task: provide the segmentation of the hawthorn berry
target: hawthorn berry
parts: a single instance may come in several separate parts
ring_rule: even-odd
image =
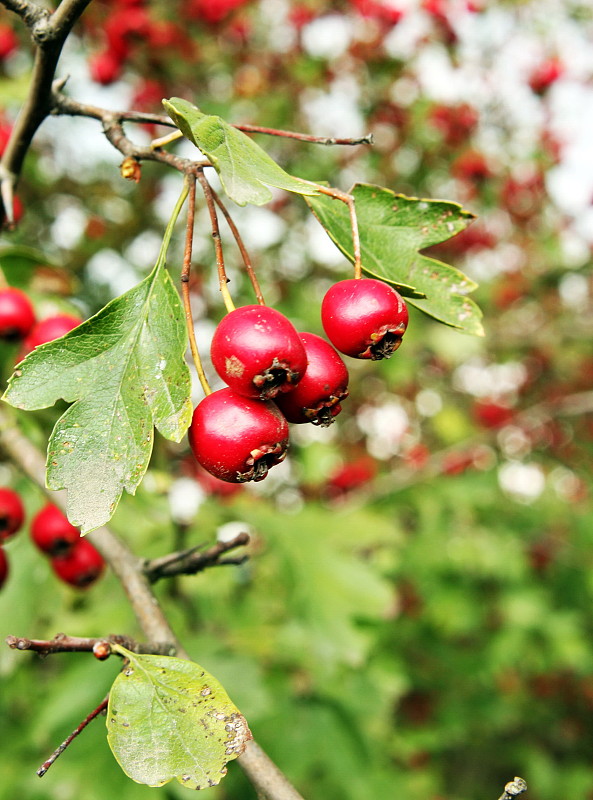
[[[389,357],[399,348],[408,323],[408,311],[403,299],[395,289],[380,280],[372,279],[347,279],[334,284],[324,296],[321,309],[322,324],[329,339],[338,351],[355,358],[378,360]]]
[[[4,549],[0,546],[0,589],[2,588],[8,576],[9,570],[8,560]]]
[[[36,322],[33,307],[27,295],[22,291],[16,288],[9,287],[0,290],[0,338],[12,341],[24,338],[29,334]]]
[[[8,488],[0,488],[0,542],[6,541],[10,538],[19,530],[23,523],[24,519],[24,508],[20,496],[14,491]]]
[[[34,517],[31,523],[30,533],[32,540],[40,551],[51,557],[64,556],[71,552],[81,539],[78,528],[71,524],[61,510],[52,504],[46,504]]]
[[[82,323],[81,319],[69,314],[59,314],[47,318],[36,324],[25,339],[24,344],[24,348],[27,353],[31,351],[36,347],[63,336]]]
[[[371,482],[377,473],[377,464],[375,460],[366,454],[349,460],[335,470],[333,472],[328,479],[326,486],[326,490],[329,497],[336,498],[343,496]]]
[[[288,422],[273,402],[256,400],[239,395],[230,389],[224,388],[205,397],[195,409],[189,432],[190,445],[198,462],[211,474],[227,482],[240,483],[252,480],[257,481],[264,479],[270,468],[284,459],[288,444]]]
[[[304,423],[308,422],[325,427],[329,426],[335,417],[341,410],[340,402],[348,396],[348,371],[343,361],[333,347],[322,338],[312,333],[300,333],[300,337],[305,347],[308,363],[304,376],[292,391],[278,396],[275,401],[287,420],[292,423]]]
[[[294,326],[283,314],[270,307],[258,305],[249,305],[235,309],[224,317],[215,331],[211,347],[211,356],[214,367],[222,379],[236,392],[247,397],[270,400],[282,392],[290,391],[302,377],[307,367],[307,359],[304,346]]]
[[[12,27],[7,24],[0,24],[0,61],[4,61],[9,57],[17,50],[19,42],[17,37]]]
[[[104,50],[103,52],[97,53],[92,56],[89,62],[89,68],[91,79],[95,82],[105,86],[110,85],[120,78],[123,71],[123,61],[119,54],[109,50]]]
[[[77,588],[86,589],[99,578],[104,569],[105,563],[101,555],[87,539],[80,538],[75,546],[65,555],[51,558],[51,566],[56,575],[64,582]]]

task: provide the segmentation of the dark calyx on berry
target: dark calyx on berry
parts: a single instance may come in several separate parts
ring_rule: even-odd
[[[348,396],[348,371],[342,359],[333,347],[321,337],[311,333],[304,332],[299,334],[304,346],[308,361],[307,369],[297,386],[290,392],[276,398],[275,402],[289,422],[298,424],[310,422],[321,427],[329,426],[341,409],[340,402]]]
[[[276,397],[280,391],[286,391],[288,387],[295,385],[301,376],[299,372],[293,371],[288,364],[279,360],[275,357],[271,366],[253,377],[253,385],[260,391],[260,398],[266,400]]]
[[[402,342],[402,338],[406,330],[406,326],[401,324],[393,329],[388,329],[384,332],[380,331],[370,336],[372,342],[366,350],[361,354],[360,358],[367,358],[371,360],[380,360],[388,358],[399,348]]]
[[[303,413],[312,424],[321,427],[327,427],[334,422],[334,417],[341,412],[341,406],[339,403],[339,398],[332,396],[327,404],[323,404],[319,409],[303,408]]]
[[[266,445],[256,450],[252,451],[250,456],[246,461],[246,465],[251,468],[244,473],[237,473],[237,482],[240,483],[251,481],[257,482],[262,480],[267,477],[269,469],[273,466],[283,461],[286,455],[286,445],[280,442],[273,445]]]

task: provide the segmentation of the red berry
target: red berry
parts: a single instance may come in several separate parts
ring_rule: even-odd
[[[512,421],[514,414],[512,409],[505,405],[489,401],[483,401],[474,403],[473,414],[477,423],[488,429],[499,429],[507,425]]]
[[[311,422],[316,425],[329,426],[341,409],[340,402],[348,396],[348,371],[344,363],[336,351],[321,337],[311,333],[301,333],[300,337],[305,347],[308,363],[304,376],[292,391],[278,396],[275,401],[287,420],[292,423],[302,423]]]
[[[363,455],[349,461],[334,471],[327,481],[327,491],[330,496],[337,497],[348,493],[363,486],[373,480],[377,472],[377,464],[369,455]]]
[[[21,339],[28,335],[35,324],[35,316],[32,304],[26,294],[21,290],[9,287],[0,290],[0,338],[11,340]]]
[[[81,539],[79,529],[72,525],[60,509],[52,504],[48,504],[36,514],[31,523],[31,538],[40,551],[52,557],[63,556],[71,552]]]
[[[322,302],[321,315],[323,326],[329,339],[340,352],[356,358],[378,360],[390,357],[399,347],[408,323],[408,311],[403,298],[389,285],[381,281],[373,279],[348,279],[334,284],[327,292]]]
[[[251,399],[237,394],[227,387],[211,394],[199,403],[195,410],[189,432],[189,441],[197,461],[213,475],[228,482],[240,483],[252,480],[259,481],[266,477],[269,468],[283,460],[288,446],[288,423],[274,403]]]
[[[69,314],[60,314],[47,318],[36,324],[24,341],[24,345],[26,352],[30,352],[36,347],[59,338],[63,336],[82,323],[81,319]]]
[[[87,539],[81,538],[71,551],[67,555],[51,558],[51,565],[56,575],[63,581],[75,587],[83,589],[88,587],[98,579],[104,568],[104,560],[100,554]]]
[[[92,80],[104,86],[112,84],[121,76],[123,69],[123,62],[119,55],[111,50],[106,50],[92,56],[89,62],[89,69]]]
[[[282,392],[290,391],[304,374],[307,364],[305,350],[298,333],[290,321],[278,311],[266,306],[250,305],[236,309],[225,316],[215,331],[211,347],[211,356],[213,364],[220,377],[236,392],[247,397],[270,400]]]
[[[528,82],[530,87],[534,93],[541,95],[545,93],[550,87],[554,83],[563,75],[565,68],[561,60],[557,58],[550,58],[542,63],[530,74]]]
[[[8,560],[4,549],[0,546],[0,589],[2,588],[7,578],[9,573],[9,569]]]
[[[15,52],[18,47],[19,41],[12,27],[6,24],[0,24],[0,61],[3,61]]]
[[[25,514],[23,504],[19,495],[14,491],[8,488],[0,488],[0,542],[6,541],[14,535],[23,524]]]

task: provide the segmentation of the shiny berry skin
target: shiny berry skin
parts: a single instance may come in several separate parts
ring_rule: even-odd
[[[81,538],[71,551],[67,555],[51,558],[51,566],[58,578],[72,586],[83,589],[87,588],[99,578],[105,566],[104,560],[100,554],[87,539]]]
[[[36,347],[59,338],[63,336],[82,323],[80,318],[67,314],[58,314],[47,318],[38,323],[31,331],[24,341],[24,347],[26,352],[30,352]]]
[[[322,324],[329,339],[338,351],[355,358],[377,360],[390,357],[400,345],[408,323],[408,311],[403,298],[389,285],[381,281],[373,279],[348,279],[335,284],[328,290],[322,302],[321,312]]]
[[[13,341],[23,338],[29,334],[36,321],[32,304],[26,294],[18,289],[9,287],[0,290],[0,338]]]
[[[19,530],[23,523],[25,514],[23,504],[19,495],[9,488],[0,488],[0,543],[9,539]]]
[[[72,525],[60,509],[51,504],[47,504],[32,519],[30,531],[32,540],[40,551],[52,557],[64,556],[71,552],[81,539],[79,529]]]
[[[287,420],[292,423],[304,423],[308,422],[324,427],[329,426],[341,409],[340,402],[348,396],[348,371],[343,361],[333,347],[322,338],[312,333],[299,333],[305,347],[308,363],[304,376],[292,391],[278,396],[275,401]]]
[[[0,589],[2,588],[7,578],[9,573],[9,569],[8,560],[4,549],[0,546]]]
[[[198,462],[211,474],[227,482],[240,483],[252,480],[259,481],[267,476],[269,468],[283,460],[288,446],[288,423],[274,403],[252,399],[237,394],[226,387],[209,395],[196,406],[188,435],[191,447]]]
[[[272,399],[282,392],[290,391],[304,374],[307,364],[305,350],[297,331],[289,320],[279,312],[267,306],[250,305],[236,309],[225,316],[215,331],[211,347],[211,358],[216,371],[232,390],[244,396],[266,400]]]

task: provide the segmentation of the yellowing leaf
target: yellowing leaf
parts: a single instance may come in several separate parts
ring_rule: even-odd
[[[137,782],[153,786],[162,786],[174,778],[187,788],[202,789],[217,785],[226,773],[226,763],[242,754],[252,736],[245,719],[234,705],[219,682],[196,663],[167,656],[137,655],[117,646],[117,650],[129,659],[129,664],[116,678],[110,693],[106,723],[109,744],[116,759],[126,774]]]

